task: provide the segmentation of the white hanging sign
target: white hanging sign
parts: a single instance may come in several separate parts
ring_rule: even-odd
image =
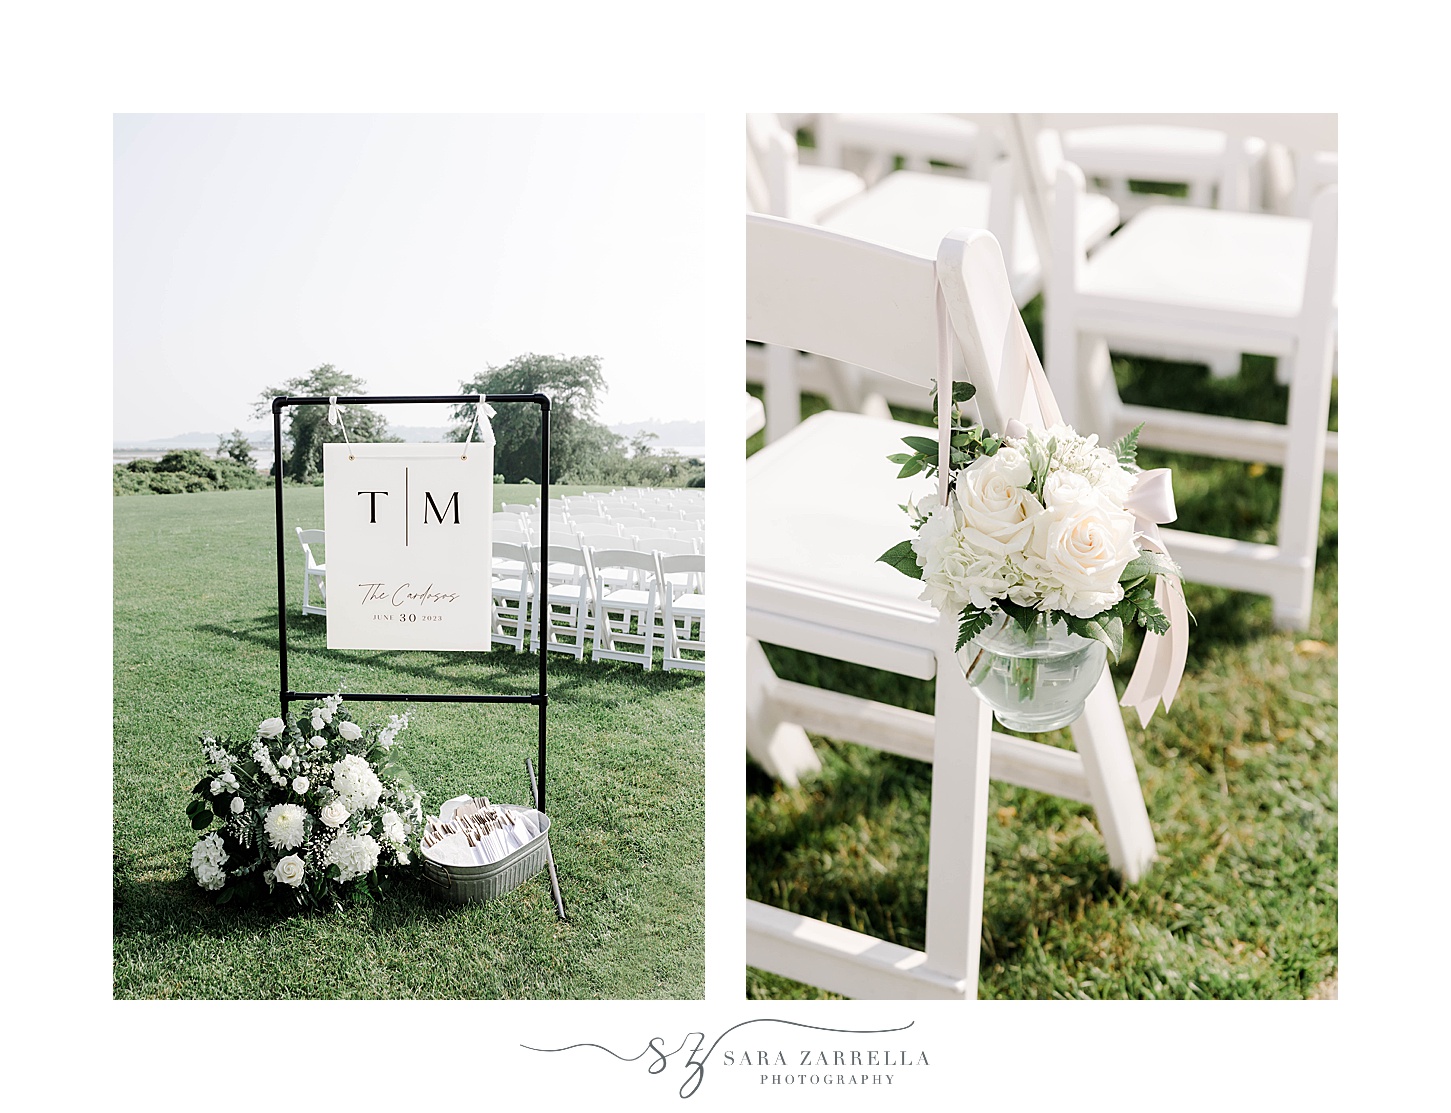
[[[331,443],[324,445],[324,502],[327,585],[327,647],[335,649],[488,650],[491,645],[491,521],[493,490],[493,445],[476,441],[469,444]]]

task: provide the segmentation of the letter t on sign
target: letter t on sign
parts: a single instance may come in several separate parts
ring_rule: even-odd
[[[378,491],[357,491],[358,495],[366,494],[370,496],[370,524],[376,524],[376,496],[381,494],[386,497],[390,492],[380,490]]]

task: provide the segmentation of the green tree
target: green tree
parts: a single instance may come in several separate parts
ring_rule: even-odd
[[[460,386],[460,393],[499,394],[544,394],[550,398],[550,482],[556,482],[566,475],[590,474],[600,458],[623,453],[623,440],[597,421],[597,398],[607,389],[598,356],[571,357],[524,354],[499,367],[493,367]],[[491,423],[495,434],[495,470],[505,476],[505,482],[540,481],[540,412],[537,406],[522,403],[494,406],[496,413]],[[465,440],[472,425],[476,407],[472,403],[454,407],[453,419],[461,423],[449,432],[450,440]]]
[[[235,429],[228,435],[219,437],[218,454],[239,464],[256,468],[256,461],[252,451],[252,446],[241,430]]]
[[[348,405],[343,407],[342,416],[346,430],[327,423],[327,405],[288,406],[284,412],[284,441],[291,446],[284,463],[284,474],[299,482],[306,482],[323,472],[323,444],[331,442],[376,442],[401,440],[388,434],[386,419],[366,406]],[[323,364],[304,375],[286,381],[279,386],[265,389],[255,409],[256,415],[270,417],[273,398],[281,396],[310,397],[337,397],[365,395],[365,382],[328,364]]]

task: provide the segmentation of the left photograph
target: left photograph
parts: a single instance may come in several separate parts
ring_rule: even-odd
[[[113,996],[118,999],[700,999],[705,989],[705,681],[707,650],[706,377],[691,370],[713,316],[704,168],[725,158],[710,124],[683,116],[173,115],[120,115],[114,119]]]

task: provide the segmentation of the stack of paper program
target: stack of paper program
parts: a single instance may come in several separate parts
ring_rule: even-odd
[[[541,832],[538,813],[530,809],[492,805],[487,798],[460,797],[445,803],[438,818],[428,817],[421,841],[422,854],[427,858],[442,865],[457,866],[484,865],[499,861],[538,838]]]

